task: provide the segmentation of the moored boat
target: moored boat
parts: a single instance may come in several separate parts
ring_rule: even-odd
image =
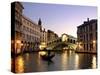
[[[55,53],[50,51],[51,50],[44,51],[45,53],[43,55],[43,51],[41,55],[40,53],[41,58],[45,60],[51,60],[55,55]]]
[[[56,55],[54,54],[50,55],[41,55],[42,59],[46,60],[50,60]]]

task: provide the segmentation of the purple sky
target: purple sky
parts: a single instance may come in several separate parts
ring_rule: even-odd
[[[71,5],[66,5],[68,4],[63,5],[59,4],[61,5],[57,4],[47,4],[39,3],[41,4],[37,3],[24,3],[26,2],[22,3],[24,7],[23,14],[33,20],[33,21],[37,23],[39,18],[41,18],[42,22],[42,26],[45,28],[47,29],[45,30],[49,29],[55,32],[56,32],[60,37],[62,33],[64,33],[77,37],[77,26],[81,25],[83,22],[84,21],[88,20],[86,19],[88,18],[93,19],[97,19],[97,7],[91,6],[87,6]]]

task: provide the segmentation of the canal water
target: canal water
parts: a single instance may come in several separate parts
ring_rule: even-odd
[[[55,57],[51,59],[53,60],[49,61],[42,60],[40,54],[37,52],[32,53],[28,53],[21,55],[17,57],[16,56],[15,63],[15,72],[19,73],[34,72],[40,72],[53,71],[57,71],[72,70],[87,69],[95,69],[97,66],[97,59],[95,54],[88,54],[76,53],[73,51],[69,50],[69,51],[60,52],[56,52]],[[12,62],[13,64],[13,61]]]

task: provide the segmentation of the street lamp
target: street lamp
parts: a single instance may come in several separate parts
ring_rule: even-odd
[[[23,46],[23,43],[21,43],[21,46]]]
[[[16,53],[20,53],[21,51],[21,40],[16,40],[15,45]]]
[[[17,45],[18,44],[21,44],[21,41],[20,40],[16,40]]]
[[[97,41],[93,40],[93,44],[97,43],[95,42]]]
[[[95,40],[91,41],[93,42],[93,51],[96,51],[96,41]]]

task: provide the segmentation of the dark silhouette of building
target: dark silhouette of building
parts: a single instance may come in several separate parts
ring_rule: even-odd
[[[18,52],[21,46],[20,47],[21,40],[20,42],[21,38],[21,33],[22,19],[22,13],[24,8],[20,2],[15,2],[11,3],[11,51],[15,53],[16,53],[16,50],[18,50]]]
[[[90,19],[88,17],[86,22],[85,20],[84,23],[81,25],[77,27],[77,42],[78,40],[77,45],[77,50],[75,51],[80,52],[86,52],[93,53],[97,53],[97,19],[88,20]]]
[[[48,30],[47,33],[47,38],[48,42],[51,41],[56,40],[54,39],[58,38],[58,35],[52,31],[50,30]]]

